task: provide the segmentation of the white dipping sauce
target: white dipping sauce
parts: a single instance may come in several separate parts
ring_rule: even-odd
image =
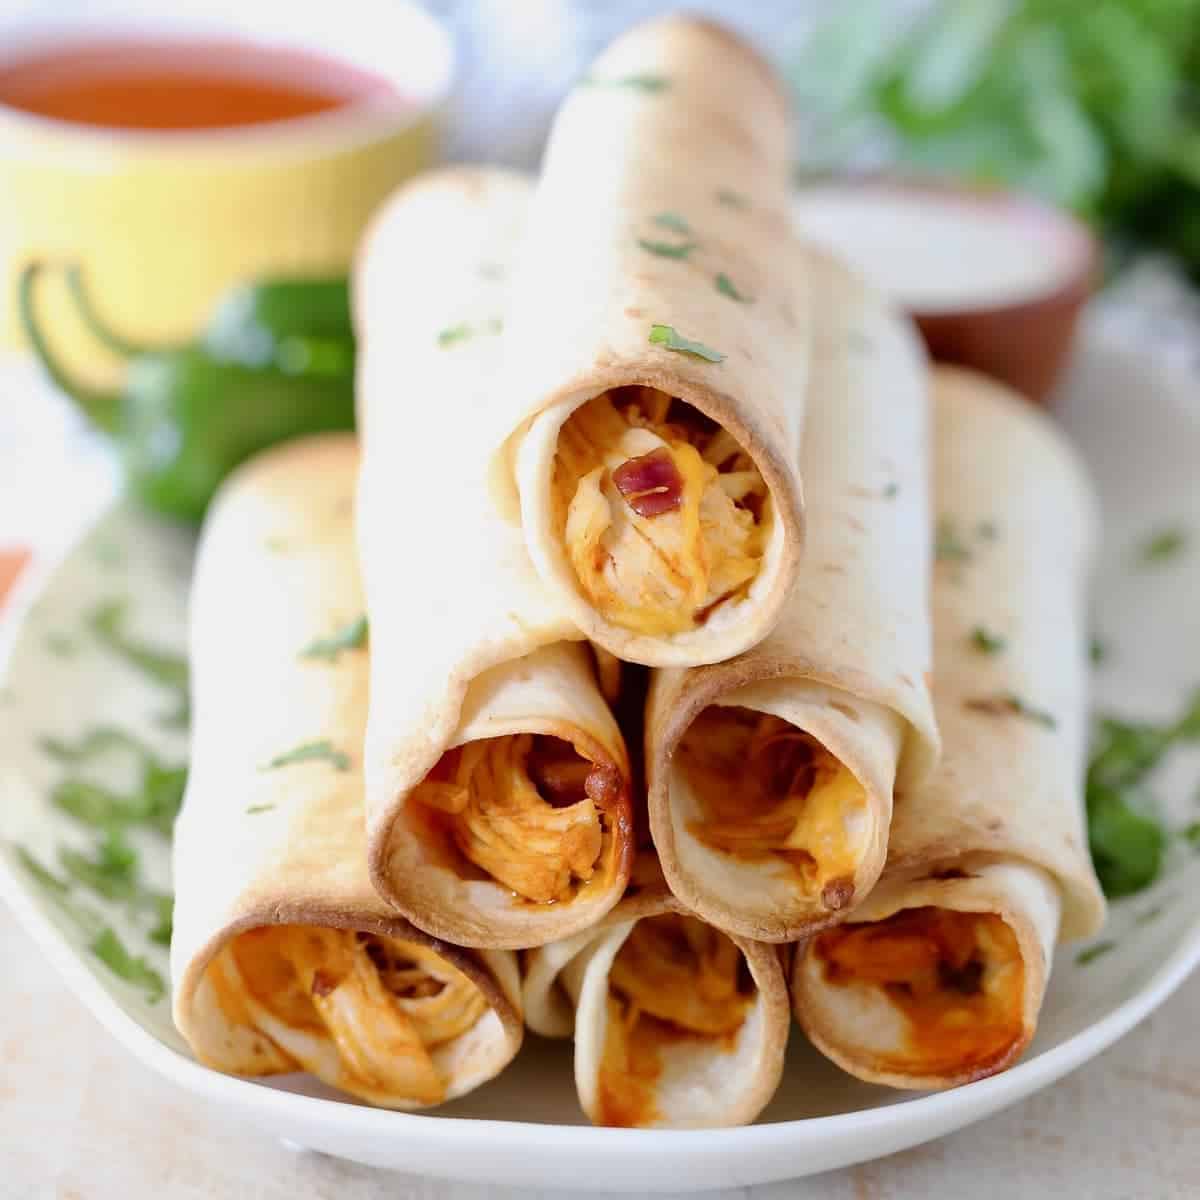
[[[800,234],[836,252],[904,308],[922,314],[1001,306],[1042,297],[1073,277],[1086,263],[1089,244],[1071,219],[1020,199],[917,187],[885,183],[818,185],[798,189],[793,208],[794,223]]]

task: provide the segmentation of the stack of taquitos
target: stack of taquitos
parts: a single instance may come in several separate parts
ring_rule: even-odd
[[[937,775],[897,802],[887,866],[879,885],[847,925],[815,937],[796,955],[793,980],[796,1014],[815,1044],[842,1066],[869,1081],[914,1088],[949,1086],[1001,1070],[1017,1058],[1033,1036],[1057,938],[1092,934],[1103,921],[1104,903],[1087,851],[1082,790],[1085,733],[1084,582],[1095,534],[1093,502],[1085,477],[1061,434],[1019,397],[967,371],[936,370],[934,474],[941,550],[934,583],[935,699],[946,750]]]
[[[990,555],[956,565],[966,587],[939,578],[931,616],[930,422],[926,365],[910,326],[844,267],[793,241],[787,229],[788,122],[782,87],[755,53],[707,22],[674,17],[633,30],[600,57],[558,115],[540,184],[498,169],[461,167],[433,173],[402,189],[372,230],[355,276],[362,470],[353,516],[354,448],[332,439],[277,452],[242,472],[215,509],[203,541],[195,605],[196,764],[180,829],[176,1020],[203,1059],[224,1070],[258,1073],[302,1067],[366,1100],[401,1107],[438,1102],[490,1077],[516,1052],[521,1005],[532,1030],[574,1038],[575,1081],[583,1110],[597,1123],[696,1127],[754,1120],[778,1085],[790,1019],[780,942],[799,942],[791,981],[796,1015],[820,1048],[857,1074],[905,1087],[954,1083],[1007,1066],[1029,1040],[1056,934],[1090,929],[1101,910],[1082,844],[1077,790],[1083,701],[1077,661],[1051,640],[1046,614],[1077,635],[1087,501],[1067,459],[1038,422],[961,375],[945,376],[935,419],[940,505],[959,508]],[[643,725],[613,716],[623,661],[655,667]],[[1001,738],[1034,756],[1036,770],[1003,763],[1025,802],[995,813]],[[213,647],[248,579],[256,589],[231,659]],[[988,657],[967,645],[966,620],[995,624],[1011,651]],[[1040,849],[1029,817],[1040,803],[1058,813],[1062,845]],[[636,793],[627,740],[645,741],[649,811]],[[1030,518],[1046,502],[1067,512],[1057,534]],[[932,623],[946,765],[930,691]],[[370,652],[339,632],[367,616]],[[1018,494],[1010,470],[1020,460],[1036,481]],[[1043,553],[1067,565],[1056,580],[1040,569]],[[231,864],[206,878],[219,845]]]

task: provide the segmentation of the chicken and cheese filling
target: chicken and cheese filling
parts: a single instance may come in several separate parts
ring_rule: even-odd
[[[598,1083],[598,1100],[601,1124],[616,1126],[645,1126],[660,1118],[656,1100],[657,1084],[663,1068],[662,1053],[667,1046],[686,1041],[706,1043],[711,1049],[730,1050],[753,999],[753,986],[741,952],[727,936],[695,918],[672,914],[640,919],[618,951],[610,970],[606,1029]]]
[[[770,496],[758,469],[732,436],[690,406],[652,388],[626,387],[607,392],[578,408],[559,431],[554,468],[554,502],[567,553],[584,594],[606,620],[632,631],[653,636],[681,633],[702,625],[718,605],[744,595],[760,569],[771,518]]]
[[[269,1072],[302,1069],[343,1090],[376,1103],[401,1102],[436,1104],[445,1098],[449,1081],[439,1071],[432,1052],[470,1030],[489,1008],[481,990],[467,976],[424,945],[375,934],[313,926],[271,926],[242,933],[220,952],[207,971],[222,1009],[231,1023],[251,1026],[280,1051]],[[248,1060],[242,1073],[263,1073],[262,1062]]]
[[[856,776],[813,737],[778,717],[737,707],[711,706],[698,716],[681,740],[675,759],[701,812],[687,826],[692,835],[711,849],[749,861],[777,860],[789,865],[806,893],[833,910],[845,907],[853,898],[855,872],[869,842],[868,797]]]
[[[1023,1037],[1024,962],[1013,929],[998,915],[925,906],[904,910],[877,922],[850,923],[819,935],[813,947],[825,982],[832,986],[878,989],[904,1018],[908,1041],[894,1055],[899,1069],[929,1074],[988,1068],[1004,1058]]]
[[[615,768],[589,762],[564,740],[539,735],[519,734],[475,741],[449,751],[412,794],[412,800],[425,807],[462,856],[489,877],[530,902],[549,903],[567,901],[613,858],[607,851],[612,839],[607,809],[616,802],[623,784]]]

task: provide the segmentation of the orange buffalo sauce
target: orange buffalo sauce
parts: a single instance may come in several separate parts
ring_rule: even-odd
[[[284,50],[230,40],[154,40],[137,38],[74,44],[0,61],[0,103],[41,117],[93,126],[150,130],[178,130],[226,128],[305,117],[335,109],[368,96],[392,91],[386,81],[343,62],[296,50]]]
[[[1017,940],[1010,926],[995,914],[962,912],[927,906],[903,910],[882,921],[846,924],[818,936],[814,947],[827,984],[878,986],[907,1020],[908,1042],[893,1059],[899,1069],[932,1073],[988,1070],[1004,1060],[1023,1037],[1024,966]]]
[[[845,908],[853,897],[855,873],[862,854],[869,800],[860,782],[817,739],[777,717],[733,706],[712,706],[698,716],[681,741],[677,758],[701,810],[701,818],[689,822],[689,831],[709,848],[746,861],[775,860],[788,865],[804,894],[818,896],[827,909]]]
[[[661,1119],[656,1097],[665,1047],[689,1042],[698,1050],[732,1051],[754,994],[742,954],[728,937],[695,918],[666,914],[639,920],[617,954],[610,970],[606,1033],[598,1077],[598,1120],[608,1126],[645,1127]]]

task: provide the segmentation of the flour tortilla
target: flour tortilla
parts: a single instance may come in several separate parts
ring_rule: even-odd
[[[774,1095],[781,1077],[790,1020],[786,985],[776,948],[729,935],[743,955],[756,986],[756,996],[731,1047],[703,1047],[688,1041],[665,1048],[663,1073],[655,1100],[661,1117],[651,1128],[700,1128],[745,1124],[754,1120]],[[547,1037],[574,1037],[575,1080],[581,1104],[591,1120],[599,1120],[597,1089],[607,1024],[608,975],[615,957],[638,920],[666,913],[692,915],[666,888],[656,870],[643,872],[644,859],[637,870],[646,883],[632,887],[624,900],[595,929],[523,955],[523,992],[529,1028]]]
[[[1021,950],[1026,982],[1021,1035],[993,1071],[1014,1062],[1033,1035],[1057,936],[1068,940],[1094,934],[1104,921],[1105,905],[1087,850],[1082,787],[1086,737],[1085,581],[1097,529],[1094,500],[1084,471],[1067,443],[1045,416],[1002,387],[966,371],[941,368],[935,378],[935,495],[943,542],[962,549],[937,564],[934,586],[935,698],[946,751],[938,773],[897,802],[885,876],[855,920],[877,920],[901,909],[925,905],[998,914],[1011,926]],[[928,1074],[891,1065],[904,1034],[903,1025],[877,1011],[875,1021],[848,1009],[847,989],[825,984],[811,946],[797,955],[792,985],[797,1016],[818,1047],[861,1078],[906,1087],[948,1086],[974,1077],[978,1072]],[[983,654],[972,638],[977,628],[1005,640],[1001,651]],[[1024,714],[1005,702],[1014,697],[1028,708]]]
[[[654,666],[689,665],[728,658],[759,641],[775,625],[796,572],[801,541],[802,499],[797,457],[803,421],[811,305],[808,280],[789,230],[791,139],[786,91],[765,61],[728,31],[695,17],[674,16],[637,26],[607,48],[564,102],[554,123],[514,281],[514,300],[506,330],[506,385],[495,398],[508,440],[497,468],[497,495],[519,513],[533,562],[553,602],[591,639],[622,659]],[[721,604],[703,626],[659,637],[631,631],[603,618],[581,591],[555,523],[550,490],[559,429],[577,408],[613,387],[644,384],[686,401],[722,425],[754,459],[773,499],[774,525],[759,573],[744,598]],[[649,343],[654,324],[663,324],[726,355],[718,364]],[[685,258],[658,257],[638,241],[698,244]],[[716,289],[721,273],[751,302],[739,302]]]
[[[496,405],[502,322],[508,319],[508,274],[532,190],[525,177],[498,169],[460,167],[431,172],[401,190],[375,222],[353,280],[359,341],[359,419],[364,458],[358,509],[360,553],[372,636],[371,698],[365,754],[370,869],[379,893],[428,933],[465,945],[514,948],[550,942],[594,923],[620,899],[632,856],[627,749],[597,683],[590,650],[542,586],[528,559],[519,525],[504,518],[492,501],[488,467],[501,435]],[[626,785],[610,811],[605,868],[568,903],[532,905],[491,880],[465,880],[413,833],[404,813],[411,793],[446,750],[477,738],[525,732],[553,735],[572,742],[583,755],[617,771]]]
[[[377,933],[429,946],[478,985],[490,1007],[471,1029],[433,1052],[452,1099],[496,1075],[515,1056],[523,1037],[516,960],[510,952],[472,952],[441,944],[410,925],[378,898],[367,875],[361,746],[367,705],[367,651],[345,650],[332,659],[303,657],[303,649],[354,621],[364,612],[352,540],[353,493],[358,457],[353,437],[337,435],[306,439],[269,451],[238,471],[221,492],[203,533],[192,596],[193,747],[187,791],[174,839],[175,914],[171,956],[175,1022],[200,1059],[219,1070],[244,1071],[246,1061],[258,1061],[262,1074],[292,1068],[270,1041],[252,1028],[231,1022],[217,1000],[207,971],[214,958],[242,931],[273,925],[312,925]],[[344,772],[320,760],[267,768],[276,757],[320,740],[348,756]],[[390,1101],[392,1107],[420,1107],[414,1103]]]
[[[807,548],[800,576],[773,634],[732,661],[688,670],[661,670],[653,681],[647,710],[646,745],[651,829],[667,880],[682,902],[719,928],[767,941],[790,941],[843,918],[869,893],[884,865],[894,788],[909,789],[930,772],[940,749],[930,694],[928,407],[925,361],[912,327],[850,270],[814,250],[805,269],[820,300],[816,315],[804,444],[800,464],[809,492]],[[705,846],[687,827],[700,811],[674,758],[691,722],[712,705],[738,706],[777,716],[816,738],[857,777],[867,795],[869,825],[851,887],[830,906],[819,896],[804,896],[785,864],[734,858]]]

